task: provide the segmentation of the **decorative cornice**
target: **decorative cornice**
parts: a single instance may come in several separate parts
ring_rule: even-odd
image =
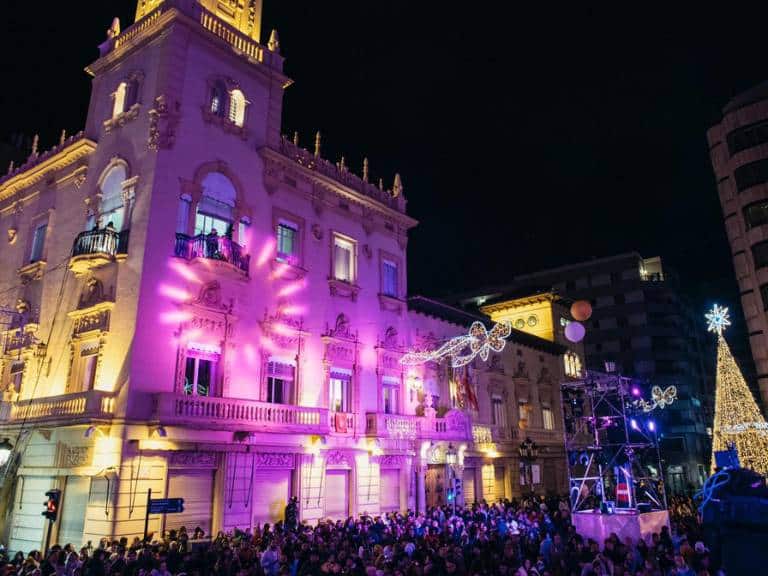
[[[0,180],[0,201],[7,199],[18,191],[27,188],[44,180],[51,171],[64,168],[93,153],[96,149],[97,143],[83,136],[82,131],[68,140],[62,145],[27,162],[14,172]]]
[[[389,206],[383,201],[366,194],[316,170],[311,166],[306,166],[276,150],[264,146],[258,151],[267,162],[274,162],[279,164],[287,171],[310,184],[312,192],[301,191],[307,195],[317,204],[328,206],[334,206],[338,198],[355,203],[373,212],[383,215],[396,222],[406,230],[416,226],[419,222],[404,213],[404,206],[400,209]],[[398,201],[403,199],[391,199],[391,202],[401,205]],[[316,193],[319,188],[325,193],[320,196]],[[382,196],[385,191],[381,191]]]

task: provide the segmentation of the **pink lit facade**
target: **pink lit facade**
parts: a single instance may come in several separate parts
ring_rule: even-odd
[[[115,22],[96,62],[89,66],[94,85],[85,130],[46,153],[34,153],[26,164],[0,180],[0,221],[4,245],[0,253],[0,305],[16,311],[3,334],[1,431],[15,446],[1,486],[9,507],[4,539],[14,551],[39,548],[43,537],[42,494],[55,486],[64,492],[54,539],[79,545],[106,536],[136,536],[143,531],[146,495],[186,498],[184,514],[150,517],[150,531],[199,526],[208,532],[280,520],[288,496],[298,496],[302,520],[411,509],[445,501],[446,451],[457,450],[456,468],[469,499],[510,497],[521,492],[516,446],[526,434],[545,446],[536,483],[539,490],[565,488],[558,384],[563,377],[562,348],[534,337],[513,335],[504,353],[469,370],[479,409],[462,409],[451,374],[441,365],[404,369],[398,361],[407,349],[465,333],[471,319],[435,304],[407,303],[406,234],[417,223],[407,215],[399,176],[389,191],[368,182],[367,165],[361,177],[321,157],[319,140],[310,152],[280,136],[282,94],[289,85],[275,33],[267,45],[258,44],[260,1],[232,8],[214,0],[140,1],[135,24],[122,32]],[[522,397],[536,415],[548,409],[550,416],[519,420]]]

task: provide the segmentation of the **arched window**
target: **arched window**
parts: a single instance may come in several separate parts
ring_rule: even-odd
[[[114,93],[113,98],[113,105],[112,116],[113,118],[119,115],[125,111],[126,107],[126,98],[128,86],[126,82],[121,82]]]
[[[125,208],[123,200],[123,189],[122,184],[127,178],[126,168],[122,164],[118,164],[111,167],[102,179],[101,187],[101,195],[99,227],[107,227],[111,224],[115,231],[120,231],[123,229],[125,216]]]
[[[233,232],[234,212],[236,197],[236,191],[232,182],[223,174],[219,172],[210,172],[203,179],[201,183],[203,191],[202,196],[197,206],[195,218],[195,235],[204,234],[209,234],[215,229],[218,236],[227,236],[231,238]]]
[[[210,100],[210,112],[215,115],[221,117],[225,117],[226,107],[226,89],[222,81],[217,81],[212,88]]]
[[[242,127],[244,123],[246,102],[245,97],[242,91],[238,89],[235,89],[231,91],[230,97],[229,120],[239,127]]]

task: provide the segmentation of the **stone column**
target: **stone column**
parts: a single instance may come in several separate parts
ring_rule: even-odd
[[[427,468],[426,464],[420,461],[415,465],[416,475],[416,509],[418,513],[426,513],[426,495],[425,476]]]

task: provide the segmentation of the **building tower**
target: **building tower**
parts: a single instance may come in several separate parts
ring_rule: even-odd
[[[763,411],[768,407],[768,145],[768,81],[735,97],[723,108],[721,121],[707,132],[711,160],[715,175],[727,233],[732,252],[734,267],[740,291],[742,307],[747,324],[752,354],[757,372],[758,384]]]

